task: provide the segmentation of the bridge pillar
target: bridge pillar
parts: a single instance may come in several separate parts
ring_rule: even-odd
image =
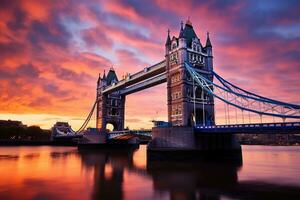
[[[213,70],[212,46],[208,34],[207,38],[206,45],[203,47],[199,39],[195,33],[191,22],[188,20],[185,25],[181,24],[181,30],[178,38],[173,35],[172,40],[168,34],[166,45],[166,53],[167,85],[168,116],[168,121],[174,126],[192,126],[196,124],[203,125],[215,125],[214,102],[214,98],[201,89],[194,87],[193,80],[191,76],[188,73],[185,67],[185,63],[189,63],[189,65],[193,67],[201,74],[207,77],[208,79],[213,80],[212,70]]]
[[[112,70],[111,68],[106,77],[105,72],[104,73],[103,77],[99,77],[97,84],[97,109],[96,126],[100,131],[101,132],[106,132],[106,128],[107,124],[112,124],[114,128],[114,131],[124,130],[124,126],[125,104],[125,95],[120,95],[117,90],[117,92],[107,93],[102,93],[105,88],[105,87],[118,81],[117,77],[113,69]]]

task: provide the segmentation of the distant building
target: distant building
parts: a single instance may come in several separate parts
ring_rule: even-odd
[[[75,132],[76,131],[73,131],[71,127],[68,123],[69,122],[56,122],[52,128],[51,135],[51,140],[54,140],[60,138],[76,137],[77,136]]]
[[[3,127],[14,127],[25,128],[28,126],[23,124],[22,123],[21,121],[7,120],[0,120],[0,126]]]
[[[49,140],[49,131],[45,130],[43,130],[38,126],[30,126],[24,125],[21,121],[7,120],[0,120],[0,140],[24,140],[28,141],[37,140],[41,140],[46,141],[44,140]]]

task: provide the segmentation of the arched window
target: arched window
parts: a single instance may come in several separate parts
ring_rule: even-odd
[[[110,123],[107,123],[106,126],[106,130],[113,131],[114,129],[114,125]]]
[[[176,49],[177,46],[175,42],[174,44],[173,42],[172,49]]]

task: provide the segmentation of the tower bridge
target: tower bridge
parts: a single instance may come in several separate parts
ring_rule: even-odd
[[[214,104],[214,98],[204,93],[205,98],[201,105],[199,100],[201,97],[202,89],[198,87],[193,93],[193,83],[192,78],[185,66],[186,61],[192,64],[196,71],[206,76],[209,80],[213,81],[213,73],[212,75],[213,65],[212,47],[208,34],[205,47],[202,45],[194,30],[191,22],[187,21],[185,25],[181,24],[181,29],[178,37],[173,36],[171,39],[169,32],[165,46],[165,59],[154,65],[146,68],[134,74],[130,74],[123,79],[119,81],[113,69],[98,79],[97,90],[97,128],[104,131],[107,123],[113,124],[115,131],[120,131],[124,129],[124,117],[125,99],[126,95],[166,82],[167,82],[168,106],[168,121],[175,126],[191,126],[206,121],[206,125],[215,125]],[[205,112],[205,116],[201,114]],[[193,95],[194,99],[192,100]]]
[[[107,74],[99,75],[97,83],[97,97],[92,109],[86,120],[80,130],[84,129],[91,117],[94,110],[96,110],[96,128],[101,132],[106,132],[106,124],[112,124],[116,133],[124,130],[125,110],[125,105],[126,95],[134,93],[163,83],[167,83],[167,99],[168,121],[169,127],[156,127],[152,129],[153,140],[148,147],[154,149],[203,149],[202,142],[197,142],[197,134],[217,133],[217,136],[202,139],[209,143],[214,143],[214,141],[223,141],[217,145],[213,145],[215,149],[223,150],[228,149],[240,151],[240,146],[236,144],[234,137],[231,133],[254,133],[255,131],[268,133],[291,132],[300,132],[300,124],[294,121],[300,118],[300,106],[264,97],[245,90],[231,83],[215,72],[213,62],[213,49],[209,34],[207,34],[206,40],[204,45],[193,29],[192,23],[188,20],[184,25],[182,22],[178,36],[170,37],[170,32],[168,31],[165,47],[165,52],[164,59],[156,64],[145,68],[138,72],[133,74],[129,74],[121,80],[119,80],[114,69],[110,69]],[[224,104],[226,125],[216,125],[215,116],[215,100],[218,100]],[[283,123],[263,123],[262,120],[264,116],[282,119]],[[258,116],[262,122],[254,124],[250,122],[250,114]],[[236,115],[235,123],[230,122],[230,113],[233,109]],[[237,113],[238,111],[242,113],[243,124],[238,124]],[[244,115],[249,112],[249,123],[244,123]],[[232,136],[222,136],[222,133],[230,133]],[[294,120],[292,124],[286,120]]]
[[[165,57],[161,62],[145,68],[137,73],[129,74],[122,80],[118,80],[117,76],[114,70],[110,69],[107,75],[99,76],[97,84],[97,121],[96,125],[98,129],[105,131],[107,123],[111,123],[114,127],[114,131],[120,131],[124,130],[124,118],[125,100],[127,95],[167,82],[167,90],[168,122],[173,126],[197,126],[206,127],[215,125],[215,99],[218,99],[225,103],[225,117],[229,117],[229,107],[237,109],[241,111],[256,114],[261,118],[264,116],[270,116],[280,118],[284,121],[287,119],[300,118],[300,106],[274,100],[244,90],[227,81],[214,71],[212,45],[208,33],[205,44],[203,45],[193,29],[192,23],[188,20],[184,26],[182,22],[178,37],[174,36],[171,39],[169,31],[165,45]],[[214,82],[214,78],[219,82],[218,84]]]

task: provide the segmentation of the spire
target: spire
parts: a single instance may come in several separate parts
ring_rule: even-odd
[[[97,83],[99,86],[99,84],[101,80],[101,73],[99,73],[99,75]]]
[[[212,46],[209,36],[209,32],[207,32],[207,38],[206,43],[206,47],[212,47]]]
[[[181,27],[180,31],[179,38],[185,38],[185,36],[183,26],[183,21],[181,21]]]
[[[106,80],[106,76],[105,71],[104,69],[103,78],[101,79]]]
[[[189,16],[186,22],[186,24],[192,26],[192,21],[191,23],[190,18]]]
[[[167,39],[165,44],[166,46],[171,44],[170,34],[170,30],[168,28],[168,34]]]

